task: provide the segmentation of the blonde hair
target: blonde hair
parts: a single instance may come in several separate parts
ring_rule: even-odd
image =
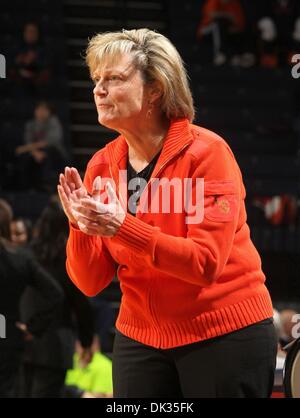
[[[119,55],[129,53],[133,55],[133,63],[141,72],[145,83],[149,83],[158,81],[162,89],[162,94],[160,104],[161,109],[168,119],[174,119],[186,117],[192,122],[195,114],[192,95],[190,90],[186,71],[182,60],[178,52],[172,43],[163,35],[148,29],[138,29],[136,30],[124,30],[116,32],[99,33],[90,39],[86,53],[86,62],[89,68],[91,76],[105,58],[114,59]]]

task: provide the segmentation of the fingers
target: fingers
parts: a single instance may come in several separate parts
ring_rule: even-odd
[[[81,180],[80,176],[76,168],[65,167],[64,173],[60,173],[59,180],[60,184],[63,188],[69,200],[73,202],[84,197],[89,196],[84,185]]]
[[[76,168],[72,167],[71,166],[70,173],[76,188],[80,188],[84,185],[83,184],[82,180]]]
[[[68,198],[71,194],[71,190],[66,180],[66,178],[64,174],[60,174],[59,179],[60,183],[63,188],[65,193],[67,196]]]
[[[92,193],[92,198],[97,201],[100,201],[100,197],[101,183],[101,178],[102,177],[98,176],[94,179]]]
[[[79,174],[77,169],[73,167],[65,167],[65,175],[70,188],[72,192],[77,189],[79,189],[83,187],[83,183],[81,178]]]
[[[118,202],[118,199],[114,189],[113,188],[110,182],[107,182],[106,185],[106,189],[108,196],[109,199],[108,203],[114,203]]]
[[[81,220],[82,216],[86,221],[101,227],[102,226],[106,226],[111,220],[111,214],[107,213],[108,214],[99,214],[99,213],[89,209],[85,208],[84,207],[80,205],[75,204],[71,206],[74,211],[74,215],[77,219]],[[85,221],[84,224],[86,224]]]
[[[76,189],[75,184],[72,173],[71,168],[67,167],[65,167],[65,178],[68,185],[72,193],[75,189]]]
[[[81,206],[86,209],[89,209],[99,214],[109,214],[110,212],[108,209],[108,205],[101,202],[86,198],[82,199],[81,200]]]
[[[93,222],[96,222],[98,214],[98,213],[90,209],[88,209],[78,204],[73,204],[72,207],[76,214],[81,215]]]
[[[70,203],[70,201],[64,190],[64,188],[60,185],[58,185],[57,188],[58,194],[65,213],[70,222],[76,224],[76,220],[73,215]]]
[[[58,185],[57,188],[58,194],[63,207],[64,207],[65,210],[68,207],[69,203],[69,201],[64,189],[61,185]]]
[[[69,209],[68,211],[69,205],[69,201],[67,196],[62,186],[60,185],[58,185],[57,188],[58,195],[63,208],[65,213],[68,217],[69,219],[69,213],[68,215]]]
[[[61,198],[61,201],[69,204],[72,202],[74,203],[78,200],[76,200],[76,195],[74,195],[74,191],[72,194],[71,190],[68,185],[63,174],[60,174],[59,181],[60,179],[60,185],[56,186],[59,187],[58,190],[58,191]]]
[[[97,228],[91,226],[89,222],[90,221],[86,222],[87,220],[84,218],[82,218],[83,222],[78,222],[78,226],[81,231],[88,235],[95,236],[103,236],[107,237],[115,235],[114,234],[114,232],[112,228],[105,226],[107,227],[103,228],[98,225],[97,224]]]

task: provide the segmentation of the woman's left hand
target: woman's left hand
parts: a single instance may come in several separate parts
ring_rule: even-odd
[[[118,231],[124,221],[126,214],[113,188],[110,183],[106,183],[106,191],[109,198],[109,204],[100,203],[100,199],[96,199],[91,197],[84,198],[80,200],[80,204],[73,204],[72,208],[75,212],[76,219],[78,220],[78,224],[81,231],[89,235],[98,235],[106,237],[112,237],[117,234]],[[95,192],[91,194],[95,196]]]

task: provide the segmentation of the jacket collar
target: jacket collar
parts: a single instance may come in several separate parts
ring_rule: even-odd
[[[180,119],[172,120],[160,155],[154,171],[152,175],[154,177],[162,168],[165,164],[175,156],[192,141],[193,138],[188,119]],[[128,146],[124,137],[121,134],[117,139],[106,146],[108,152],[109,164],[113,171],[113,174],[115,178],[115,171],[121,169],[125,171],[126,167],[128,150]]]

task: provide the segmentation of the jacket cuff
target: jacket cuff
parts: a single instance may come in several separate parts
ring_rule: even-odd
[[[127,213],[123,223],[119,229],[117,233],[112,239],[117,242],[129,248],[137,251],[143,253],[148,253],[155,244],[157,235],[160,230],[156,227],[151,226],[128,213]]]
[[[88,235],[84,233],[79,229],[71,224],[70,225],[70,230],[68,244],[72,249],[72,251],[78,252],[83,251],[89,251],[95,244],[95,237],[93,236]]]

